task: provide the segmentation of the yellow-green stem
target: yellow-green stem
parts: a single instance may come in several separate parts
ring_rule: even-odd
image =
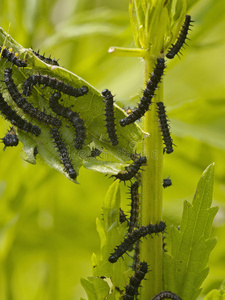
[[[162,89],[162,84],[160,84],[160,89],[157,91],[149,110],[143,119],[143,129],[151,135],[144,140],[143,152],[147,159],[147,165],[142,173],[142,191],[141,214],[141,224],[146,225],[150,223],[154,224],[162,220],[162,183],[163,177],[162,173],[163,163],[163,149],[161,133],[159,129],[159,126],[157,114],[156,102],[162,101],[163,90]],[[143,240],[140,247],[140,259],[147,262],[151,271],[147,275],[149,280],[143,281],[143,287],[141,290],[140,300],[148,300],[162,290],[162,237],[160,233],[158,237],[156,234],[153,238],[149,237]],[[146,81],[149,80],[149,75],[154,68],[155,62],[150,61],[146,61]]]

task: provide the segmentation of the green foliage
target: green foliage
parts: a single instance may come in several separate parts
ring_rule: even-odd
[[[221,292],[217,290],[213,290],[203,299],[206,300],[223,300],[225,299],[225,295],[220,293]]]
[[[170,233],[172,246],[171,251],[171,255],[166,254],[165,267],[165,289],[175,291],[183,300],[192,300],[196,299],[200,292],[200,287],[207,275],[209,270],[206,267],[210,253],[215,246],[216,242],[216,239],[210,239],[212,224],[214,218],[219,208],[215,207],[211,208],[212,200],[213,183],[214,175],[214,166],[210,165],[203,174],[199,182],[192,204],[186,201],[184,203],[184,210],[180,228],[179,230],[172,226]]]
[[[80,277],[90,276],[90,256],[93,251],[98,252],[98,241],[94,220],[101,211],[102,202],[110,180],[100,174],[81,168],[79,178],[80,185],[75,185],[65,177],[41,162],[38,157],[36,166],[24,163],[19,157],[22,146],[21,142],[18,147],[0,153],[0,202],[1,220],[0,227],[2,240],[9,240],[8,247],[1,247],[3,253],[0,272],[0,295],[3,300],[13,299],[26,300],[31,299],[58,300],[86,298],[84,289],[80,285]],[[190,13],[195,22],[188,46],[184,48],[182,58],[168,62],[164,84],[164,99],[171,122],[172,136],[176,145],[176,152],[164,161],[164,179],[170,174],[173,185],[164,191],[164,217],[168,226],[172,224],[179,225],[183,199],[189,199],[195,188],[196,181],[209,163],[215,161],[216,165],[215,172],[214,205],[219,205],[220,209],[214,221],[213,236],[218,236],[218,243],[209,259],[210,272],[205,281],[200,299],[212,289],[217,289],[225,276],[224,246],[225,242],[224,229],[224,180],[225,176],[224,161],[224,149],[225,131],[224,124],[225,92],[224,77],[225,61],[223,57],[225,49],[224,36],[224,0],[208,0],[199,2]],[[110,88],[120,105],[135,106],[143,87],[143,66],[139,59],[133,58],[115,57],[107,53],[107,49],[113,45],[129,47],[134,45],[129,23],[129,16],[127,12],[127,1],[53,0],[14,0],[0,2],[0,25],[21,44],[60,59],[59,64],[82,77],[101,91],[105,88]],[[1,117],[0,124],[1,137],[3,137],[9,126]],[[124,189],[121,185],[122,205],[127,210]],[[168,0],[168,6],[175,1]],[[19,216],[19,224],[15,219]],[[176,1],[182,3],[186,1]]]
[[[214,289],[208,293],[204,299],[205,300],[224,300],[225,298],[225,283],[224,281],[221,285],[219,290]]]
[[[212,197],[214,173],[214,165],[210,165],[204,172],[199,182],[192,204],[186,201],[184,203],[184,209],[180,229],[178,230],[173,226],[169,232],[168,238],[171,239],[171,254],[165,253],[164,260],[164,290],[170,290],[176,293],[184,300],[196,300],[200,292],[200,288],[209,271],[206,267],[210,254],[216,243],[216,238],[210,238],[213,219],[218,211],[218,207],[211,207],[212,203]],[[93,254],[92,260],[93,274],[94,277],[87,280],[82,279],[82,284],[86,291],[89,300],[96,299],[109,299],[105,296],[109,294],[109,288],[105,282],[99,277],[103,276],[110,280],[113,288],[111,297],[116,300],[119,296],[119,292],[113,289],[117,286],[121,291],[128,284],[130,271],[128,267],[131,263],[130,259],[125,256],[125,260],[120,259],[117,263],[113,264],[108,262],[108,258],[114,247],[122,242],[127,229],[126,221],[120,225],[119,218],[120,199],[119,186],[119,182],[117,179],[110,187],[103,203],[103,220],[97,219],[97,230],[99,234],[101,242],[101,249],[99,255]]]
[[[194,6],[200,0],[186,0],[182,1],[178,0],[160,1],[132,0],[129,4],[130,19],[136,45],[138,48],[142,48],[148,51],[143,52],[143,57],[151,58],[151,57],[160,53],[162,48],[166,52],[169,46],[176,40],[185,17],[185,16],[192,6]]]
[[[109,293],[109,287],[108,285],[103,279],[99,278],[90,278],[87,280],[85,279],[81,279],[81,283],[87,293],[88,299],[93,300],[101,300],[106,299]]]
[[[118,289],[123,290],[126,283],[128,281],[131,270],[129,270],[128,265],[128,260],[131,264],[131,260],[127,257],[123,260],[124,259],[120,259],[115,265],[107,261],[109,257],[111,252],[113,252],[115,245],[119,245],[122,241],[127,230],[127,226],[126,222],[121,224],[119,220],[120,204],[120,199],[119,180],[116,180],[110,187],[108,191],[104,200],[103,207],[103,216],[102,220],[97,219],[97,230],[100,238],[101,244],[101,249],[99,255],[93,254],[92,258],[92,262],[93,274],[94,278],[103,276],[110,279],[113,289],[111,292],[114,296],[110,295],[113,299],[117,299],[120,295],[119,291],[115,287],[120,288]],[[96,299],[107,299],[105,298],[100,298],[100,294],[95,290],[93,281],[84,286],[82,279],[82,283],[87,293],[90,300],[94,299],[94,295],[97,294],[98,295]],[[91,290],[92,293],[90,297]]]

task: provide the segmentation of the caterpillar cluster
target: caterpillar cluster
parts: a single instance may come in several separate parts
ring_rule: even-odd
[[[60,158],[61,162],[64,166],[64,171],[67,172],[71,179],[76,179],[77,175],[73,167],[67,152],[67,148],[62,139],[58,130],[62,125],[62,121],[58,118],[41,111],[33,106],[19,91],[13,79],[12,68],[6,68],[4,72],[4,81],[8,92],[18,108],[22,110],[24,114],[28,115],[32,119],[44,124],[50,126],[51,134],[58,150],[60,154]],[[51,78],[50,76],[37,74],[29,77],[28,78],[23,85],[23,94],[26,96],[30,96],[32,87],[37,84],[42,84],[58,91],[60,91],[71,96],[80,97],[88,93],[88,87],[84,86],[78,89],[71,86],[55,78]],[[84,143],[86,136],[86,129],[84,125],[84,121],[80,118],[78,113],[74,112],[69,108],[67,108],[52,99],[52,110],[56,112],[57,116],[61,116],[65,117],[72,122],[76,132],[75,145],[76,149],[81,149]],[[35,126],[18,115],[17,111],[12,108],[8,102],[4,99],[2,94],[0,94],[0,111],[12,125],[18,127],[19,129],[37,136],[41,135],[41,130],[36,124]],[[26,68],[28,63],[18,58],[18,54],[11,51],[11,50],[4,47],[0,47],[0,56],[10,61],[14,66]],[[9,146],[16,146],[19,141],[17,135],[10,132],[1,140],[5,145],[4,149]],[[49,64],[58,65],[57,61],[39,54],[39,52],[32,52],[40,59]]]
[[[186,42],[185,42],[187,38],[188,32],[190,30],[190,26],[192,26],[191,22],[192,23],[193,22],[190,15],[186,15],[184,24],[183,25],[181,31],[175,44],[172,44],[172,47],[171,47],[166,55],[167,58],[170,59],[174,58],[180,51],[184,44],[186,44]]]
[[[76,111],[59,103],[62,93],[77,98],[86,95],[89,91],[87,86],[76,88],[56,78],[41,74],[30,75],[24,82],[22,88],[22,95],[19,91],[12,77],[12,69],[6,68],[4,74],[4,80],[9,94],[17,107],[34,120],[49,126],[51,137],[59,155],[60,162],[71,179],[76,180],[77,174],[73,165],[68,148],[59,129],[62,125],[62,121],[58,117],[62,117],[70,122],[74,128],[75,134],[74,145],[76,149],[82,149],[85,143],[87,132],[84,121]],[[138,177],[140,169],[147,161],[146,156],[136,156],[131,164],[117,174],[110,176],[121,181],[132,181],[134,177],[137,181],[131,184],[130,190],[131,198],[131,203],[130,218],[127,218],[124,212],[120,208],[120,223],[127,222],[127,233],[122,243],[115,248],[113,253],[111,253],[108,259],[109,263],[114,263],[128,251],[135,247],[135,252],[137,256],[133,265],[135,272],[125,290],[123,297],[124,300],[133,300],[138,294],[138,289],[148,270],[148,266],[146,262],[141,262],[138,253],[140,240],[148,235],[156,234],[165,232],[166,225],[162,220],[158,223],[139,227],[139,195],[138,190],[140,181]],[[127,116],[119,120],[119,126],[124,127],[142,118],[149,109],[156,91],[162,79],[166,65],[164,57],[158,57],[154,68],[147,83],[137,108],[129,111]],[[105,105],[104,113],[106,130],[112,146],[117,146],[119,142],[116,130],[117,123],[114,112],[114,97],[108,89],[104,89],[101,94]],[[31,124],[16,113],[0,93],[0,111],[13,125],[18,127],[19,129],[37,136],[41,135],[41,129],[36,125]],[[55,117],[37,109],[24,98],[31,95],[33,87],[37,85],[42,85],[51,88],[53,92],[49,99],[49,106],[56,115]],[[168,154],[173,152],[173,141],[170,135],[168,120],[163,102],[156,102],[157,112],[163,139],[165,146],[165,150]],[[180,50],[186,43],[187,36],[192,22],[191,18],[188,14],[175,44],[173,44],[166,55],[166,58],[170,59],[179,54]],[[0,56],[19,68],[27,68],[27,62],[19,58],[18,54],[7,48],[0,46]],[[11,146],[17,146],[19,141],[14,128],[11,128],[1,140],[5,144],[4,148]],[[164,291],[155,296],[152,300],[159,300],[167,298],[177,300],[181,300],[174,292]],[[48,57],[32,50],[35,56],[47,64],[55,66],[59,66],[57,60]],[[96,158],[102,152],[96,148],[91,150],[90,157]],[[172,184],[169,177],[163,180],[163,187],[166,188]],[[38,152],[37,146],[33,149],[35,158]]]
[[[137,294],[138,296],[138,288],[139,288],[141,283],[148,271],[148,266],[146,262],[140,262],[135,271],[134,277],[133,275],[130,279],[130,280],[129,284],[126,286],[125,291],[125,295],[123,296],[123,300],[134,300],[134,298]]]
[[[152,102],[152,98],[154,97],[156,89],[157,89],[158,85],[161,81],[161,79],[164,73],[165,66],[165,62],[164,58],[158,58],[157,61],[156,65],[152,73],[148,82],[138,105],[137,109],[133,110],[128,116],[118,122],[123,127],[132,123],[141,118],[148,110]]]
[[[32,49],[33,54],[41,60],[46,63],[54,66],[59,66],[58,61],[54,59],[53,59],[50,57],[45,57],[45,54],[41,55],[39,52],[39,49],[37,52],[33,50]]]
[[[128,234],[128,235],[120,245],[116,247],[114,252],[112,253],[111,254],[109,258],[109,262],[114,263],[128,251],[131,247],[132,246],[143,237],[147,235],[152,235],[153,233],[157,234],[161,232],[161,233],[165,231],[166,225],[163,221],[158,222],[160,223],[154,225],[150,224],[146,226],[142,226],[138,229],[137,230],[133,230],[132,233]]]
[[[15,84],[12,77],[12,69],[6,68],[4,74],[4,80],[9,93],[11,95],[12,99],[17,105],[18,107],[22,109],[24,113],[28,114],[30,117],[35,119],[45,124],[54,126],[58,128],[62,125],[62,122],[58,119],[52,116],[40,111],[36,108],[23,97],[19,92],[16,85]]]
[[[14,127],[11,127],[3,138],[1,139],[4,144],[3,152],[6,148],[6,147],[10,147],[17,146],[19,142],[19,140],[17,136],[16,131]]]
[[[82,149],[83,144],[86,137],[86,128],[84,124],[84,122],[80,117],[78,113],[67,107],[65,107],[58,102],[62,95],[58,92],[54,92],[49,99],[49,104],[51,108],[56,114],[61,116],[67,119],[73,124],[75,131],[76,136],[75,141],[75,148],[78,149]]]
[[[5,47],[1,46],[0,47],[0,56],[3,58],[8,59],[6,60],[10,62],[14,65],[18,67],[25,68],[23,67],[27,67],[27,62],[22,60],[18,58],[18,53],[16,53]]]

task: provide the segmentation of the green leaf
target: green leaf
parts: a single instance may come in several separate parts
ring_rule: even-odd
[[[101,300],[106,299],[106,297],[109,293],[109,286],[107,282],[100,278],[95,278],[89,277],[88,280],[84,279],[81,279],[81,283],[85,290],[88,296],[88,299],[91,300]]]
[[[77,112],[84,121],[87,129],[87,137],[82,150],[77,150],[74,146],[74,129],[68,121],[60,116],[62,124],[60,131],[69,151],[73,166],[78,174],[80,166],[104,173],[115,174],[119,171],[124,168],[125,163],[130,159],[130,155],[138,145],[137,144],[144,138],[144,134],[140,127],[135,124],[123,128],[118,124],[119,120],[125,116],[124,111],[115,104],[114,107],[119,144],[115,147],[110,144],[105,125],[105,107],[103,99],[99,91],[98,91],[88,83],[76,75],[61,67],[49,65],[40,60],[32,53],[31,49],[24,49],[1,29],[0,32],[0,44],[4,44],[15,52],[19,53],[21,59],[26,59],[28,64],[27,68],[13,68],[13,78],[20,91],[24,80],[30,75],[37,74],[49,75],[51,77],[55,77],[75,87],[88,86],[89,92],[84,97],[75,98],[62,94],[63,105],[71,107]],[[35,164],[34,149],[36,147],[40,157],[52,167],[58,170],[71,180],[65,172],[64,168],[60,161],[59,155],[50,135],[50,127],[39,123],[35,120],[23,114],[17,107],[6,90],[4,90],[3,95],[6,101],[30,122],[37,124],[41,129],[41,134],[37,137],[25,132],[19,131],[18,137],[24,146],[24,158],[31,163]],[[33,90],[32,95],[27,100],[43,112],[56,116],[50,109],[48,100],[53,91],[49,87],[43,88],[36,86]],[[96,147],[103,152],[101,156],[96,158],[90,157],[92,147]],[[0,61],[1,72],[1,76],[3,76],[5,68],[11,66],[11,63],[5,63],[4,59]]]
[[[215,290],[215,289],[211,291],[205,296],[207,297],[204,297],[204,300],[225,300],[225,294],[221,294],[219,290]]]
[[[103,207],[103,219],[101,220],[97,219],[97,231],[98,231],[101,243],[101,249],[99,255],[93,254],[92,258],[93,276],[96,277],[105,276],[106,278],[110,278],[114,288],[116,287],[122,290],[127,285],[131,271],[127,266],[130,259],[128,256],[123,259],[119,259],[117,263],[113,264],[108,261],[108,259],[115,246],[121,243],[127,230],[127,226],[126,222],[121,224],[119,220],[120,204],[120,199],[119,180],[115,180],[110,187],[104,200]],[[111,291],[119,298],[120,294],[116,289]],[[114,299],[110,293],[110,297],[106,299]]]
[[[225,300],[225,282],[224,280],[219,289],[219,290],[214,289],[208,293],[204,299],[205,300]]]
[[[189,11],[193,6],[197,4],[200,0],[186,0],[187,4],[187,10]]]
[[[210,254],[216,243],[216,239],[211,239],[210,237],[213,220],[218,210],[218,207],[211,207],[212,201],[214,166],[212,163],[204,172],[198,184],[197,190],[193,200],[192,204],[186,201],[184,203],[184,207],[180,230],[178,230],[174,227],[171,228],[171,254],[167,254],[165,260],[165,285],[166,289],[171,290],[178,294],[183,300],[193,300],[197,298],[200,292],[201,285],[208,273],[208,269],[206,267]]]

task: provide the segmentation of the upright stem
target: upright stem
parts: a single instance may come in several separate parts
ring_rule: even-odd
[[[163,149],[161,133],[159,129],[159,126],[157,114],[156,102],[161,101],[163,93],[162,84],[160,84],[160,89],[156,91],[156,95],[154,98],[149,110],[143,119],[143,130],[151,135],[144,140],[143,152],[147,159],[147,165],[142,173],[142,191],[141,214],[141,224],[146,225],[150,223],[154,224],[162,220],[162,183],[163,177],[162,173],[163,163]],[[160,233],[159,236],[149,237],[141,242],[140,255],[140,259],[147,262],[151,271],[147,275],[149,280],[143,281],[143,287],[141,290],[140,300],[148,300],[162,290],[162,237]],[[154,68],[155,63],[146,59],[146,81],[149,80],[149,76]]]

